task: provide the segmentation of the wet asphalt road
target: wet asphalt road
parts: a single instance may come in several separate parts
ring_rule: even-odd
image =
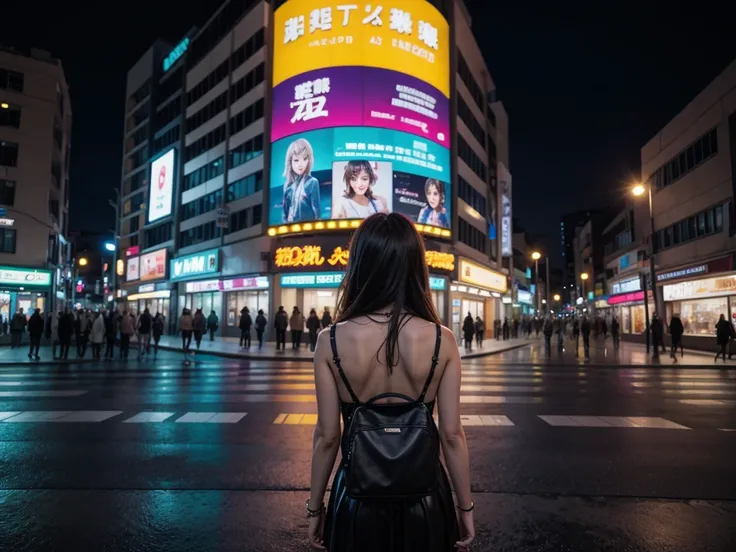
[[[310,366],[302,362],[233,361],[200,355],[197,364],[186,367],[178,354],[162,353],[157,361],[57,366],[7,365],[0,367],[0,550],[289,551],[307,550],[303,506],[309,484],[311,436],[316,409]],[[475,551],[735,551],[736,543],[736,430],[736,408],[736,370],[715,369],[711,359],[693,357],[689,368],[635,366],[646,361],[637,348],[623,348],[617,356],[603,346],[594,350],[593,362],[584,365],[569,351],[547,358],[537,345],[500,355],[464,362],[463,411],[470,449],[478,536]]]

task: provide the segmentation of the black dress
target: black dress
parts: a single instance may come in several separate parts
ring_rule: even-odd
[[[402,500],[360,500],[351,498],[347,493],[342,461],[335,475],[328,505],[324,536],[326,548],[330,552],[450,552],[454,550],[454,545],[459,539],[459,531],[450,484],[443,466],[438,459],[436,491],[431,495],[420,499]],[[335,342],[333,325],[331,339],[335,363],[339,374],[354,402],[339,401],[345,429],[349,427],[355,408],[361,404],[347,380],[340,364]],[[425,394],[433,375],[433,369],[430,373],[419,401],[424,401]],[[433,414],[435,401],[425,403]],[[436,346],[439,350],[440,335],[438,331]]]

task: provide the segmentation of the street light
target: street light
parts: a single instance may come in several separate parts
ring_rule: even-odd
[[[580,278],[582,282],[582,296],[583,300],[587,303],[587,298],[585,294],[585,283],[589,276],[586,272],[584,272],[580,274]]]
[[[0,108],[4,109],[8,109],[9,108],[9,104],[4,102],[0,104]]]
[[[561,298],[559,294],[554,294],[553,298],[555,302],[559,302]]]
[[[538,251],[534,251],[531,255],[531,257],[535,262],[535,304],[537,313],[538,315],[540,311],[539,280],[538,266],[538,262],[542,255]]]
[[[79,266],[86,266],[88,263],[88,259],[84,257],[80,257],[77,262]]]
[[[108,252],[113,252],[116,250],[116,246],[115,243],[111,242],[105,242],[104,247]]]
[[[648,196],[648,201],[650,224],[650,236],[651,248],[649,262],[652,296],[654,303],[654,309],[657,310],[657,297],[655,267],[655,261],[657,250],[655,236],[655,226],[653,212],[652,190],[651,183],[643,184],[638,182],[632,189],[632,194],[638,197],[647,192]],[[650,320],[649,313],[646,280],[645,277],[643,286],[644,290],[645,320],[646,326],[646,349],[648,354],[650,345],[649,326]],[[657,348],[657,343],[653,345]]]

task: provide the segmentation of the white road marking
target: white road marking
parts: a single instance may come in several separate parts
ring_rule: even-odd
[[[21,411],[4,411],[0,412],[0,421],[2,421],[6,419],[17,415],[21,413]]]
[[[142,412],[137,414],[130,418],[123,420],[123,423],[153,423],[162,422],[169,418],[175,414],[174,412]]]
[[[13,417],[5,419],[3,423],[49,422],[53,420],[71,414],[71,411],[25,411]]]
[[[718,428],[718,431],[727,432],[736,432],[736,429],[724,428]]]
[[[37,397],[55,397],[59,398],[64,397],[77,397],[88,393],[88,391],[84,390],[46,391],[40,390],[38,391],[0,391],[0,398],[14,398]]]
[[[48,420],[54,422],[76,422],[83,423],[85,422],[98,423],[123,413],[123,411],[98,411],[92,410],[86,411],[82,410],[72,412],[68,415],[57,419]]]
[[[223,413],[211,412],[189,412],[176,420],[175,423],[237,423],[248,413],[240,412],[227,412]]]
[[[659,417],[629,417],[607,416],[585,416],[542,415],[537,416],[551,426],[564,427],[613,427],[663,429],[678,429],[689,430],[690,428]]]

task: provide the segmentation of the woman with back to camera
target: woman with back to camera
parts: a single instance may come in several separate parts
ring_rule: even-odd
[[[364,219],[376,213],[389,213],[387,199],[373,193],[373,187],[378,182],[377,164],[372,164],[366,160],[352,160],[345,165],[343,180],[345,184],[345,190],[337,205],[335,219]]]
[[[471,496],[467,441],[459,418],[461,371],[459,350],[452,332],[440,325],[430,294],[423,241],[409,220],[398,214],[375,214],[364,221],[352,237],[347,270],[340,289],[335,324],[319,335],[314,359],[318,417],[313,442],[310,497],[306,505],[311,546],[333,552],[432,552],[467,551],[474,539],[473,504]],[[329,505],[325,510],[323,499],[339,447],[343,454],[332,484]],[[440,460],[440,446],[458,499],[455,507],[448,478]],[[439,406],[439,432],[432,416],[436,400]],[[340,415],[346,428],[341,439]]]

